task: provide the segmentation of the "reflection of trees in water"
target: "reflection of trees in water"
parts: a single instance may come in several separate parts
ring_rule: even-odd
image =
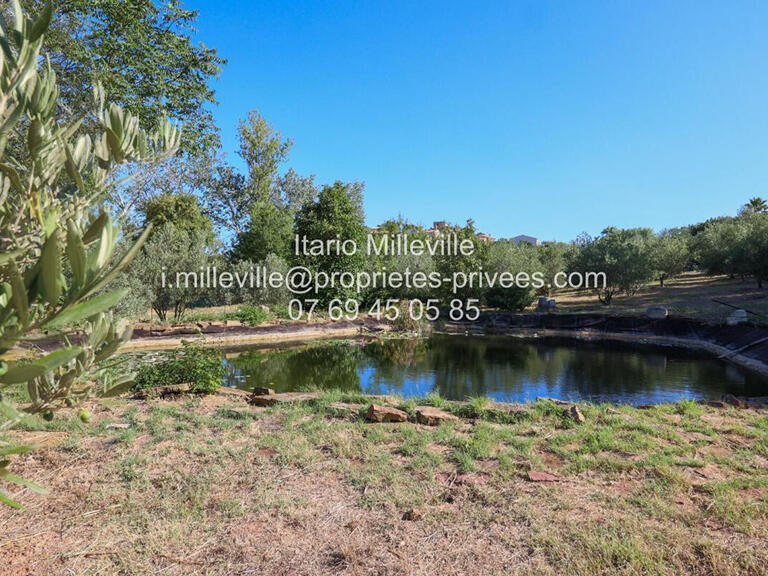
[[[462,399],[468,396],[486,395],[504,398],[526,399],[539,394],[617,400],[633,398],[639,402],[673,397],[681,391],[690,391],[702,396],[715,397],[727,391],[749,395],[765,395],[765,384],[762,379],[707,356],[670,349],[662,349],[615,343],[585,343],[547,339],[533,341],[510,338],[435,336],[428,340],[387,340],[368,344],[363,347],[336,344],[266,353],[247,352],[229,361],[234,375],[245,374],[246,383],[240,387],[249,388],[255,385],[269,386],[281,391],[311,388],[359,390],[363,384],[368,392],[393,391],[408,395],[432,389],[447,398]]]
[[[245,375],[245,383],[237,383],[241,388],[250,389],[256,386],[267,386],[279,391],[292,391],[306,389],[341,389],[349,391],[360,391],[360,382],[357,370],[360,355],[358,347],[336,344],[266,353],[256,351],[245,352],[227,362],[235,369]]]

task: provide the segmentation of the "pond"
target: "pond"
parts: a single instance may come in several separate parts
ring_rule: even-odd
[[[506,337],[455,336],[436,335],[428,339],[391,339],[379,341],[342,341],[315,343],[289,348],[253,349],[227,354],[228,384],[245,389],[266,385],[280,392],[314,389],[337,389],[378,394],[394,393],[409,397],[422,397],[434,392],[448,399],[461,400],[474,396],[486,396],[500,401],[523,402],[542,396],[571,400],[636,404],[674,402],[681,399],[713,399],[727,393],[743,396],[768,396],[768,382],[761,376],[703,353],[667,347],[602,342],[596,343],[559,339],[522,339]]]

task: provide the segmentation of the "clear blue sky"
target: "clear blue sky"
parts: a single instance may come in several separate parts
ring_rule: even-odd
[[[220,104],[214,111],[229,160],[235,161],[237,121],[255,108],[295,143],[289,164],[302,174],[316,174],[319,183],[357,179],[366,182],[365,209],[369,225],[402,214],[416,223],[473,218],[480,230],[502,237],[525,233],[545,239],[570,240],[583,230],[595,235],[607,225],[664,228],[734,213],[749,196],[768,196],[768,2],[385,2],[217,1],[187,0],[187,6],[200,10],[198,38],[230,60],[215,86]]]

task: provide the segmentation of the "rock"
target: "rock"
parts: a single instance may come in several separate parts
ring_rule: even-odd
[[[648,410],[653,408],[655,406],[652,404],[641,404],[636,406],[636,408],[640,410]]]
[[[532,470],[528,470],[528,479],[533,482],[556,482],[562,480],[559,476],[545,472],[543,472]]]
[[[586,419],[578,407],[579,406],[573,405],[563,411],[564,415],[568,417],[578,423],[585,423]]]
[[[404,422],[408,420],[408,414],[405,412],[395,408],[372,404],[369,408],[366,414],[367,419],[372,422]]]
[[[105,429],[116,429],[125,430],[130,428],[130,424],[128,423],[110,423],[105,426]]]
[[[406,521],[417,521],[422,518],[422,514],[419,510],[415,509],[410,509],[403,514],[402,519]]]
[[[538,401],[547,402],[551,402],[558,405],[563,406],[570,406],[574,403],[555,398],[545,397],[537,397],[536,400]]]
[[[716,408],[726,408],[727,405],[724,402],[716,400],[708,400],[700,402],[708,406]]]
[[[537,308],[539,312],[550,312],[556,310],[556,302],[554,299],[547,297],[539,297],[538,304]]]
[[[254,386],[253,391],[252,389],[252,394],[256,396],[269,395],[273,395],[276,393],[275,390],[267,387],[258,386]]]
[[[726,323],[731,326],[746,323],[748,319],[746,310],[741,309],[737,309],[728,315],[726,319]]]
[[[303,402],[317,399],[318,395],[319,394],[310,392],[305,393],[299,392],[289,392],[285,393],[278,393],[266,395],[251,395],[247,398],[249,403],[256,406],[269,406],[277,404],[293,403],[298,402]]]
[[[738,398],[732,394],[726,394],[721,397],[722,402],[729,405],[734,406],[738,408],[747,408],[748,406],[745,401]]]
[[[451,422],[460,420],[456,416],[445,411],[434,407],[425,406],[425,407],[416,407],[416,419],[421,424],[429,426],[437,426],[443,422]]]
[[[665,319],[668,315],[668,311],[666,307],[662,306],[649,306],[646,310],[646,314],[648,318],[655,319]]]
[[[335,402],[329,405],[329,408],[343,413],[350,414],[359,414],[364,405],[355,403]]]

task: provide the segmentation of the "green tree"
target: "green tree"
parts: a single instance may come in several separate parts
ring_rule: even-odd
[[[282,259],[286,259],[290,256],[293,236],[293,214],[287,207],[275,205],[270,199],[264,199],[255,203],[252,207],[249,221],[244,232],[237,236],[233,249],[233,259],[240,260],[262,261],[270,254],[274,254]]]
[[[750,198],[749,202],[742,207],[740,214],[761,214],[768,213],[768,203],[763,199],[759,197]]]
[[[605,284],[594,289],[603,304],[609,305],[617,291],[630,295],[635,294],[640,287],[654,278],[655,272],[655,264],[653,256],[655,237],[651,229],[645,228],[622,229],[610,227],[604,230],[599,237],[593,239],[585,238],[579,253],[572,266],[572,270],[583,274],[605,273]]]
[[[114,322],[109,311],[125,294],[120,291],[104,291],[134,256],[146,234],[115,264],[111,260],[119,230],[100,206],[111,175],[121,163],[157,160],[176,151],[179,133],[168,122],[160,122],[156,133],[148,134],[140,129],[135,116],[113,104],[107,107],[99,97],[92,115],[99,127],[97,137],[77,133],[78,124],[58,119],[59,91],[52,68],[39,69],[42,40],[52,15],[47,5],[34,20],[25,16],[19,3],[12,2],[13,24],[0,20],[0,236],[0,386],[26,383],[31,402],[28,411],[49,411],[65,400],[75,400],[119,386],[126,378],[110,379],[102,364],[130,335],[130,327],[123,322]],[[24,364],[10,359],[8,352],[21,341],[42,335],[61,335],[57,349]],[[0,401],[0,432],[18,423],[19,413],[7,401]],[[7,458],[0,459],[0,481],[27,483],[9,472]],[[0,440],[0,454],[11,455],[29,449]],[[76,324],[81,334],[74,345],[66,336]],[[0,502],[17,505],[1,492]],[[24,148],[8,145],[11,140],[24,143]]]
[[[666,280],[673,278],[681,274],[685,270],[688,265],[690,260],[689,241],[687,235],[670,231],[665,231],[659,235],[653,250],[654,258],[654,263],[658,276],[660,286],[663,287]]]
[[[469,274],[476,274],[481,271],[487,260],[489,243],[478,239],[473,220],[469,219],[464,227],[452,225],[441,229],[442,236],[455,235],[459,243],[467,240],[471,241],[473,248],[470,254],[442,254],[438,253],[434,256],[435,268],[443,278],[450,277],[455,274],[461,274],[469,278]],[[463,300],[483,297],[476,283],[471,287],[468,281],[465,286],[460,288],[454,292],[451,285],[445,284],[437,291],[437,295],[444,300],[441,304],[447,306],[450,299],[458,298]]]
[[[157,227],[161,227],[167,224],[173,224],[176,229],[187,232],[200,234],[209,239],[213,236],[211,219],[202,212],[197,195],[189,193],[164,193],[145,202],[141,209],[143,216],[143,226],[145,227],[151,224]]]
[[[61,94],[61,110],[71,120],[85,117],[91,106],[90,95],[95,84],[103,86],[111,100],[145,122],[148,129],[160,128],[164,116],[184,123],[185,128],[181,142],[181,149],[198,157],[218,147],[218,131],[208,105],[216,103],[210,81],[217,77],[224,62],[214,50],[192,40],[198,12],[184,8],[181,0],[131,0],[63,0],[56,3],[57,9],[46,37],[46,54],[60,82]],[[23,7],[36,14],[45,6],[44,0],[23,0]]]
[[[162,322],[167,320],[171,311],[176,322],[181,321],[189,305],[202,297],[204,293],[200,280],[200,273],[209,265],[209,254],[207,250],[207,235],[199,230],[187,230],[175,227],[171,222],[155,230],[134,260],[127,274],[134,281],[149,289],[152,308]]]
[[[486,303],[490,306],[508,310],[523,310],[533,302],[536,296],[536,286],[534,275],[538,273],[543,275],[545,271],[537,255],[537,248],[526,243],[516,243],[510,240],[500,240],[489,246],[485,271],[489,274],[501,275],[506,272],[515,275],[516,281],[514,286],[504,287],[498,284],[488,289],[485,295]],[[520,277],[521,273],[527,275]]]
[[[325,185],[319,194],[316,202],[305,204],[295,217],[294,232],[301,238],[305,238],[309,241],[318,240],[324,243],[330,240],[350,240],[357,243],[358,249],[354,254],[334,253],[321,256],[301,254],[296,257],[297,262],[316,272],[326,273],[329,278],[337,277],[344,272],[354,274],[363,269],[365,262],[365,248],[366,232],[361,214],[357,207],[354,185],[337,181],[331,186]],[[325,301],[335,298],[349,298],[357,296],[353,288],[345,288],[339,285],[337,281],[335,286],[329,286],[319,292],[317,296]]]

